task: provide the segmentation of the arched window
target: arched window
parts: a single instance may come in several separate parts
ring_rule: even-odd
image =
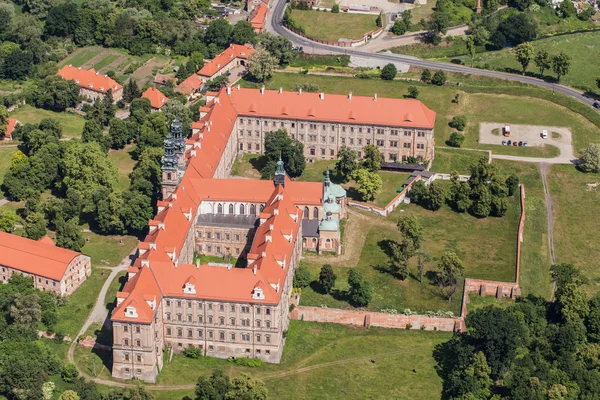
[[[222,204],[218,204],[217,209],[217,213],[219,214],[223,214],[223,208]]]
[[[240,204],[239,208],[240,214],[241,215],[245,215],[245,208],[244,204]]]
[[[234,214],[234,206],[235,205],[231,204],[229,206],[229,214]]]
[[[172,180],[172,175],[169,171],[169,173],[167,173],[167,180]]]
[[[312,238],[312,243],[315,244],[316,244],[317,240],[316,238]]]
[[[308,207],[305,207],[304,212],[304,213],[303,217],[308,219],[309,217],[309,211]]]
[[[253,203],[250,207],[250,214],[252,215],[256,215],[256,205],[254,204]]]
[[[314,219],[318,219],[319,211],[317,207],[314,207],[313,212],[313,217]]]

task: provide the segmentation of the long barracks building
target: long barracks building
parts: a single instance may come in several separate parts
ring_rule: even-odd
[[[334,158],[343,144],[358,151],[368,144],[377,144],[387,160],[411,156],[427,159],[433,157],[433,129],[436,115],[417,100],[398,100],[233,88],[226,88],[217,93],[210,93],[207,105],[201,108],[201,119],[194,124],[191,139],[182,138],[182,124],[175,122],[171,127],[171,135],[165,139],[165,154],[163,158],[163,200],[158,202],[158,214],[149,223],[149,234],[138,246],[138,258],[129,271],[129,280],[117,297],[117,305],[111,317],[113,328],[113,377],[125,379],[137,378],[154,383],[163,363],[163,351],[180,352],[191,346],[200,348],[204,355],[216,357],[258,357],[269,362],[280,362],[289,321],[289,304],[293,274],[298,265],[303,250],[341,253],[340,222],[346,215],[346,191],[340,186],[332,183],[326,173],[323,183],[291,181],[286,174],[283,163],[279,161],[274,181],[228,179],[236,156],[245,152],[262,153],[264,133],[282,128],[304,143],[307,161]],[[235,267],[227,261],[201,264],[195,253],[241,259]]]

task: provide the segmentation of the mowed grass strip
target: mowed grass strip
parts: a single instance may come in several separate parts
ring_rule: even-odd
[[[16,119],[23,124],[38,124],[43,119],[53,119],[59,122],[63,131],[63,137],[80,137],[82,133],[85,120],[83,117],[77,114],[68,112],[60,112],[60,113],[32,107],[34,106],[24,105],[9,114],[11,117]]]
[[[600,174],[578,172],[573,165],[557,165],[552,167],[549,176],[549,187],[553,202],[555,252],[558,263],[573,263],[590,280],[587,286],[590,292],[597,292],[600,287],[600,269],[598,269],[598,261],[600,257],[600,231],[597,227],[600,227],[600,188],[587,188],[586,184],[595,184],[600,182]]]
[[[89,48],[85,48],[72,54],[64,60],[61,64],[64,65],[71,65],[75,67],[80,67],[96,56],[101,49],[100,47],[93,47]]]
[[[355,40],[362,39],[366,33],[378,29],[376,22],[377,16],[360,14],[336,13],[308,10],[292,10],[292,19],[300,26],[304,28],[306,35],[317,39],[333,41],[337,41],[341,39],[350,39]]]
[[[108,158],[112,160],[117,168],[119,173],[119,181],[115,187],[117,190],[124,191],[129,187],[130,183],[129,175],[133,170],[136,161],[132,159],[129,153],[131,147],[126,147],[128,148],[117,150],[110,150],[108,154]]]
[[[114,62],[116,60],[122,55],[118,54],[110,54],[95,64],[94,63],[94,68],[97,72],[98,71],[103,68]]]

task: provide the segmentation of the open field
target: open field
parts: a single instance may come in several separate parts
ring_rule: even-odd
[[[481,158],[488,158],[488,152],[472,151],[462,149],[442,148],[435,148],[435,158],[429,171],[441,173],[449,173],[456,172],[462,175],[466,175],[470,174],[470,166],[475,164]]]
[[[305,11],[301,10],[292,10],[292,19],[300,26],[304,28],[306,35],[317,39],[333,41],[337,41],[341,39],[350,39],[355,40],[363,38],[364,34],[378,28],[376,24],[376,15],[355,14],[323,12],[309,10]]]
[[[60,123],[63,130],[63,137],[80,137],[82,132],[85,121],[85,119],[80,115],[68,112],[61,112],[59,113],[34,107],[29,105],[24,105],[9,114],[11,117],[16,119],[23,124],[31,123],[32,124],[39,124],[40,121],[47,118],[56,120]]]
[[[131,252],[136,246],[138,242],[137,238],[130,236],[106,236],[88,232],[83,234],[87,241],[81,252],[91,257],[92,261],[92,266],[106,266],[110,267],[117,266],[125,256]]]
[[[450,83],[461,83],[460,89],[451,84],[441,87],[414,82],[394,81],[390,82],[382,80],[296,74],[278,73],[267,83],[267,88],[274,89],[295,90],[297,85],[310,83],[318,85],[320,92],[346,94],[351,91],[356,95],[372,96],[375,92],[381,97],[402,98],[409,86],[417,86],[420,92],[419,99],[428,107],[437,112],[435,131],[436,143],[443,145],[449,137],[452,131],[448,123],[454,115],[467,115],[468,123],[465,133],[466,137],[463,147],[491,150],[498,154],[545,157],[556,156],[556,149],[548,146],[539,148],[533,147],[513,147],[498,145],[484,145],[477,142],[479,134],[479,122],[515,123],[533,125],[545,125],[570,127],[573,135],[574,149],[576,154],[590,142],[600,140],[599,129],[586,118],[564,107],[546,100],[526,96],[529,91],[537,96],[551,93],[519,85],[508,87],[506,82],[468,77],[451,78]],[[556,94],[555,99],[576,109],[584,107],[590,118],[598,118],[597,113],[589,107],[574,103]],[[520,96],[490,93],[495,91],[506,92],[514,92]],[[460,94],[459,104],[451,102],[455,94]],[[245,81],[241,83],[247,87],[255,87],[258,85]]]
[[[551,54],[557,54],[562,51],[571,56],[571,68],[568,74],[561,78],[561,83],[567,85],[600,93],[595,82],[599,72],[589,66],[595,64],[600,57],[600,32],[588,32],[575,34],[552,37],[532,42],[535,50],[546,50]],[[475,66],[483,68],[492,68],[498,70],[506,70],[512,72],[521,72],[521,65],[516,61],[513,49],[508,48],[503,50],[481,53],[475,57]],[[533,62],[529,67],[530,74],[537,76],[539,72]],[[470,57],[466,56],[457,57],[465,64],[470,64]],[[553,71],[547,70],[544,75],[555,77]]]
[[[322,398],[323,393],[327,393],[327,399],[354,400],[369,398],[428,399],[440,397],[441,381],[434,369],[435,363],[432,357],[433,346],[450,339],[451,333],[429,331],[423,332],[375,328],[365,329],[348,327],[341,325],[291,321],[281,364],[268,364],[255,368],[239,366],[225,360],[206,357],[195,360],[175,354],[171,363],[166,362],[156,384],[165,385],[194,384],[198,376],[208,376],[216,368],[221,368],[232,377],[244,372],[264,381],[269,391],[269,398],[290,399],[311,399]],[[108,370],[101,364],[102,360],[88,349],[79,347],[76,351],[76,360],[89,374],[92,356],[96,358],[96,372],[104,378]],[[153,391],[157,399],[178,398],[184,395],[192,395],[192,390]],[[397,379],[410,373],[411,379]],[[297,371],[305,367],[311,367],[306,371]],[[149,390],[153,385],[146,385]]]
[[[130,182],[129,175],[132,171],[136,161],[132,159],[129,153],[131,147],[129,146],[125,148],[118,150],[110,150],[108,154],[108,158],[112,160],[117,168],[119,172],[119,181],[115,187],[118,190],[122,191],[126,190],[129,186]]]
[[[557,262],[573,263],[590,281],[587,286],[591,292],[597,292],[600,287],[600,271],[597,266],[600,258],[600,248],[598,244],[600,240],[600,216],[598,212],[600,201],[600,190],[596,189],[586,190],[586,184],[600,182],[600,174],[588,174],[577,171],[573,166],[563,165],[552,167],[549,173],[549,189],[554,202],[553,209],[555,224],[554,240]]]

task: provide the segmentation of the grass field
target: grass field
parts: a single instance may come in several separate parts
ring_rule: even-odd
[[[467,312],[470,313],[482,308],[492,305],[496,307],[502,308],[506,308],[511,305],[514,304],[514,300],[507,297],[503,297],[498,299],[494,296],[481,296],[473,293],[469,295],[469,302],[467,306]]]
[[[433,172],[446,173],[450,173],[455,172],[466,175],[470,174],[470,166],[475,164],[480,158],[488,158],[488,153],[486,152],[473,151],[457,149],[441,148],[435,148],[435,157],[430,170]]]
[[[304,28],[306,35],[317,39],[333,41],[337,41],[341,39],[362,39],[365,33],[378,29],[375,21],[378,16],[372,15],[323,12],[309,10],[305,11],[301,10],[293,10],[292,17],[297,24]]]
[[[419,99],[428,107],[437,112],[435,131],[435,137],[437,145],[443,145],[449,137],[452,131],[448,124],[453,115],[466,115],[468,119],[464,147],[491,150],[498,154],[546,157],[556,156],[556,149],[552,147],[514,147],[498,145],[484,145],[478,143],[479,129],[479,122],[491,122],[571,127],[574,140],[574,149],[576,153],[591,142],[600,140],[599,129],[585,118],[563,107],[549,101],[532,97],[482,93],[476,92],[494,89],[505,90],[507,83],[468,77],[451,79],[451,83],[461,82],[459,89],[453,84],[441,87],[413,82],[360,79],[342,77],[279,73],[266,83],[268,89],[294,90],[298,84],[317,84],[320,90],[329,93],[346,94],[351,91],[356,95],[372,96],[375,92],[381,97],[402,98],[409,86],[417,86],[420,92]],[[456,93],[461,96],[458,104],[451,102]],[[257,87],[253,83],[242,81],[246,87]]]
[[[4,148],[0,147],[0,186],[3,181],[4,176],[8,170],[11,164],[11,159],[13,154],[19,150],[14,147],[10,147]]]
[[[119,54],[112,54],[105,57],[101,60],[98,62],[94,64],[94,69],[98,71],[105,67],[109,65],[121,57]]]
[[[92,266],[106,266],[110,267],[117,266],[125,256],[131,252],[136,246],[138,242],[137,238],[130,236],[106,236],[93,233],[83,233],[84,238],[89,239],[84,246],[81,252],[91,257],[92,261]],[[120,243],[122,239],[123,244]]]
[[[23,124],[31,123],[32,124],[39,124],[40,121],[47,118],[54,119],[60,123],[63,130],[63,137],[80,137],[82,132],[85,121],[83,117],[74,113],[64,112],[59,113],[34,107],[29,105],[24,105],[9,114],[11,117],[16,119]]]
[[[600,182],[600,174],[587,174],[577,171],[573,166],[559,165],[552,167],[549,177],[550,192],[554,201],[553,210],[555,223],[554,228],[554,239],[557,262],[564,262],[573,263],[590,281],[588,285],[590,292],[597,292],[600,287],[600,269],[598,269],[598,261],[600,257],[600,248],[598,244],[600,240],[600,215],[597,208],[600,203],[600,189],[586,190],[586,184]]]
[[[600,93],[595,81],[598,77],[598,71],[589,66],[595,64],[600,57],[600,32],[582,33],[552,37],[531,42],[536,51],[544,49],[551,54],[557,54],[562,51],[571,56],[571,68],[568,74],[561,78],[561,83],[567,85]],[[513,49],[506,49],[498,51],[481,53],[476,56],[475,66],[487,68],[500,69],[521,72],[521,65],[516,61]],[[531,74],[537,76],[539,72],[533,62],[528,68]],[[459,57],[465,64],[470,64],[470,57]],[[549,69],[544,74],[553,77],[557,76]]]
[[[439,398],[441,390],[441,380],[435,371],[435,362],[431,356],[434,346],[449,339],[452,333],[425,331],[413,331],[373,328],[367,329],[346,327],[342,325],[291,321],[281,364],[266,364],[257,368],[239,366],[225,360],[206,357],[195,360],[179,355],[174,355],[170,363],[166,362],[156,384],[163,385],[194,384],[198,376],[209,376],[215,368],[221,368],[230,376],[246,373],[264,381],[268,389],[269,398],[302,400],[326,398],[332,400],[393,399],[426,399]],[[95,357],[97,375],[105,378],[108,370],[101,364],[102,360],[88,349],[80,348],[76,349],[76,359],[86,372],[91,370],[91,359]],[[155,399],[173,399],[193,394],[192,390],[161,391],[155,390]],[[296,371],[304,366],[313,368],[304,372]],[[411,379],[397,379],[410,374]],[[286,372],[286,376],[274,376]],[[340,362],[331,366],[330,362]],[[146,385],[149,390],[153,385]]]
[[[119,150],[110,150],[108,154],[108,158],[112,160],[117,168],[119,172],[119,181],[115,188],[118,190],[122,191],[126,190],[129,186],[130,182],[129,175],[132,171],[136,161],[132,159],[129,153],[131,148],[129,147]]]

